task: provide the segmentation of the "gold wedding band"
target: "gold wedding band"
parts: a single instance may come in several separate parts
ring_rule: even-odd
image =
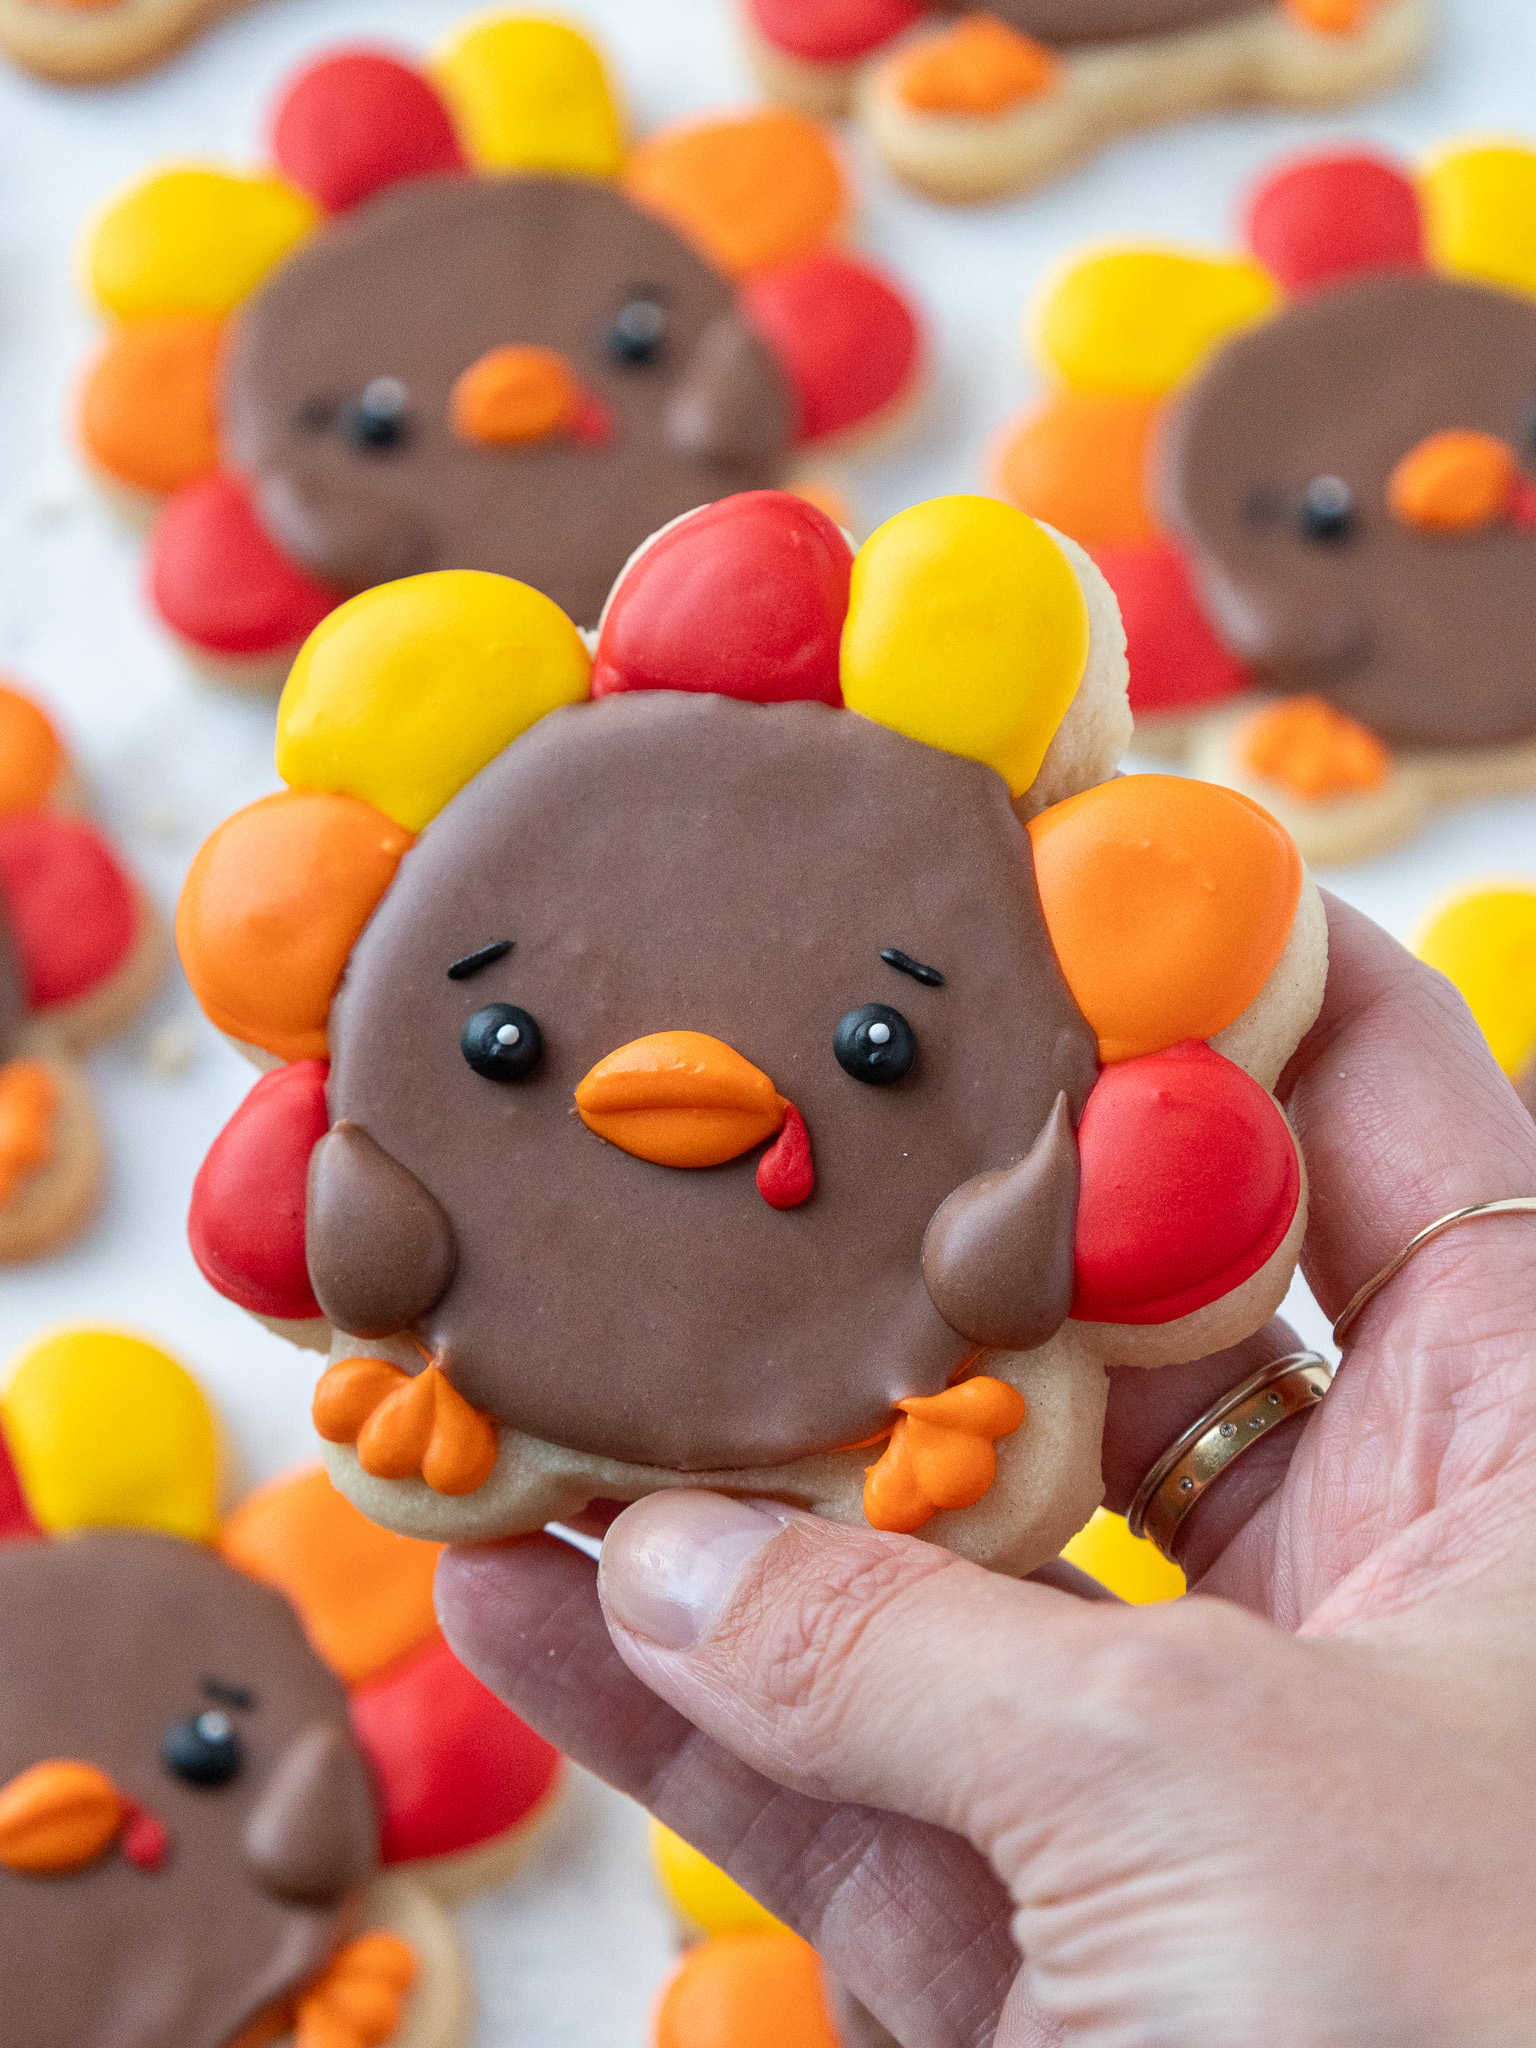
[[[1333,1340],[1342,1348],[1351,1329],[1370,1302],[1402,1269],[1417,1251],[1453,1226],[1482,1216],[1519,1213],[1536,1214],[1536,1195],[1479,1202],[1448,1213],[1419,1231],[1400,1252],[1355,1292],[1333,1325]]]
[[[1193,1422],[1168,1448],[1145,1475],[1126,1514],[1131,1534],[1149,1536],[1166,1558],[1173,1559],[1173,1543],[1181,1523],[1208,1487],[1233,1463],[1280,1422],[1320,1402],[1331,1384],[1333,1368],[1315,1351],[1299,1351],[1272,1361],[1229,1390],[1216,1404]]]

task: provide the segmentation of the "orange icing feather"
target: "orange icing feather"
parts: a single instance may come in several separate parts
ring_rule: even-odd
[[[1314,801],[1344,793],[1367,791],[1380,787],[1391,773],[1391,749],[1366,727],[1314,694],[1291,697],[1256,714],[1241,730],[1238,742],[1239,757],[1248,770],[1271,779],[1302,800]]]
[[[64,750],[54,726],[39,706],[20,692],[0,682],[0,816],[17,811],[43,808],[52,794],[65,762]]]
[[[0,1203],[10,1200],[24,1174],[48,1162],[54,1149],[58,1104],[58,1085],[51,1071],[39,1061],[18,1057],[0,1067]]]
[[[88,370],[81,395],[79,427],[86,451],[97,466],[122,482],[149,493],[167,494],[218,468],[217,369],[224,322],[207,316],[185,314],[135,318],[117,326]]]
[[[1041,904],[1058,961],[1077,1005],[1098,1035],[1100,1060],[1108,1064],[1168,1048],[1189,1039],[1208,1039],[1236,1019],[1258,993],[1285,949],[1300,896],[1304,869],[1289,835],[1261,807],[1234,791],[1182,777],[1137,774],[1105,782],[1044,811],[1029,823]]]
[[[353,946],[413,840],[413,835],[356,797],[292,790],[260,800],[226,821],[205,843],[192,863],[177,911],[176,944],[190,984],[203,1009],[219,1028],[286,1061],[326,1057],[329,1007]]]
[[[981,14],[968,17],[942,34],[923,40],[901,64],[897,76],[897,94],[907,106],[918,112],[981,117],[998,115],[1053,88],[1061,69],[1060,59],[1046,46],[992,16]]]
[[[1054,393],[1006,437],[997,459],[998,480],[1005,496],[1023,511],[1070,535],[1085,547],[1137,544],[1155,539],[1158,530],[1147,501],[1145,479],[1152,435],[1160,402],[1143,396],[1062,389]]]
[[[839,2039],[828,2008],[819,1958],[812,1946],[786,1928],[762,1928],[717,1934],[691,1951],[665,1989],[657,2008],[654,2031],[655,2048],[839,2048]]]
[[[843,180],[823,129],[815,122],[790,110],[775,109],[734,120],[683,125],[664,130],[635,149],[623,175],[624,190],[632,201],[668,222],[723,272],[734,277],[808,252],[837,232],[848,208]]]
[[[315,1467],[260,1488],[236,1509],[220,1531],[219,1550],[227,1562],[250,1577],[281,1589],[298,1612],[315,1651],[350,1687],[370,1680],[438,1634],[431,1589],[441,1545],[400,1536],[367,1519],[333,1485],[323,1468]],[[392,1391],[393,1380],[381,1383],[383,1392]]]

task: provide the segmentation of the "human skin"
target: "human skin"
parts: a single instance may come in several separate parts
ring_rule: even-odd
[[[999,1578],[923,1543],[697,1493],[657,1494],[626,1509],[607,1531],[600,1570],[550,1538],[449,1553],[439,1572],[439,1607],[459,1654],[541,1732],[679,1830],[818,1946],[832,1971],[910,2048],[1274,2048],[1511,2048],[1536,2036],[1536,1278],[1536,1216],[1473,1221],[1424,1248],[1363,1315],[1329,1397],[1247,1454],[1186,1520],[1180,1554],[1197,1596],[1147,1609],[1073,1596],[1063,1567],[1032,1583]],[[1330,1315],[1428,1221],[1470,1202],[1536,1192],[1536,1130],[1452,989],[1356,912],[1330,900],[1331,967],[1325,1008],[1280,1084],[1308,1161],[1312,1212],[1303,1265]],[[1226,1387],[1295,1340],[1275,1323],[1245,1346],[1186,1368],[1115,1375],[1103,1456],[1109,1506],[1122,1508],[1155,1455]]]

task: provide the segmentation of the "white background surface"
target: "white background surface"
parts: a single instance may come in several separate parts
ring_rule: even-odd
[[[272,787],[270,706],[196,681],[151,620],[139,594],[141,546],[80,476],[65,433],[69,388],[95,332],[76,285],[73,260],[81,222],[108,193],[159,158],[201,155],[241,164],[260,160],[265,115],[280,79],[308,54],[336,40],[374,37],[419,52],[470,9],[454,0],[262,0],[154,75],[114,90],[52,90],[0,68],[0,662],[60,715],[100,807],[168,914],[191,853],[227,812]],[[861,206],[855,238],[901,274],[926,310],[935,342],[932,387],[923,414],[884,461],[850,473],[861,530],[918,497],[983,485],[985,447],[1035,387],[1016,342],[1020,307],[1045,268],[1089,238],[1152,235],[1220,248],[1231,243],[1242,184],[1280,150],[1339,136],[1372,138],[1411,153],[1451,137],[1497,129],[1536,136],[1536,4],[1531,0],[1452,0],[1432,67],[1414,88],[1335,120],[1248,114],[1133,139],[1044,194],[968,212],[945,211],[901,191],[854,149]],[[182,1231],[192,1177],[207,1145],[249,1086],[251,1073],[204,1025],[178,976],[145,1023],[92,1059],[111,1156],[108,1201],[88,1238],[60,1257],[0,1276],[0,1362],[44,1325],[89,1320],[133,1326],[173,1349],[211,1388],[229,1431],[232,1493],[313,1453],[306,1408],[314,1367],[216,1296],[195,1273]],[[483,2009],[474,2048],[639,2048],[673,1941],[647,1871],[639,1813],[589,1781],[579,1781],[562,1817],[516,1883],[464,1909]],[[638,128],[750,98],[725,0],[588,0],[570,10],[605,40]],[[1408,850],[1324,878],[1403,937],[1439,889],[1493,871],[1536,867],[1536,799],[1488,802],[1444,815]],[[148,1056],[165,1034],[189,1056],[184,1073],[161,1077]],[[1304,1299],[1297,1314],[1310,1339],[1324,1326]]]

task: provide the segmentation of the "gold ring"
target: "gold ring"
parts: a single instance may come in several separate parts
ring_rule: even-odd
[[[1126,1513],[1132,1535],[1149,1536],[1165,1557],[1173,1561],[1173,1541],[1185,1517],[1216,1478],[1281,1421],[1320,1402],[1331,1384],[1334,1369],[1315,1351],[1299,1351],[1272,1361],[1229,1390],[1213,1407],[1194,1421],[1164,1452],[1145,1475]]]
[[[1333,1325],[1333,1340],[1342,1348],[1348,1333],[1375,1295],[1396,1276],[1416,1251],[1453,1226],[1482,1216],[1519,1213],[1536,1214],[1536,1196],[1523,1196],[1480,1202],[1448,1213],[1420,1230],[1397,1255],[1355,1292]]]

